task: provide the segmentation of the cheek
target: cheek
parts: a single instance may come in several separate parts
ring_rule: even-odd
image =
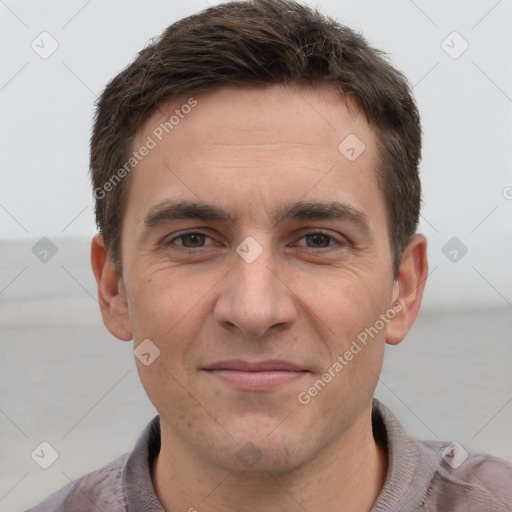
[[[335,344],[339,346],[339,350],[344,350],[344,346],[366,328],[374,325],[380,314],[385,312],[387,301],[387,292],[379,279],[362,269],[342,269],[316,280],[314,276],[302,278],[297,288],[303,300],[304,309],[309,312],[311,323],[317,319],[316,323],[322,326]]]
[[[164,349],[167,344],[167,340],[174,337],[173,333],[183,329],[183,325],[201,309],[201,300],[205,298],[208,290],[211,286],[207,283],[199,283],[197,277],[180,278],[179,273],[168,269],[162,269],[150,274],[141,273],[131,288],[130,313],[134,335],[136,342],[145,338],[150,338]]]
[[[139,274],[139,278],[132,284],[131,292],[130,313],[132,321],[135,345],[148,339],[158,347],[159,355],[148,367],[137,360],[137,369],[142,384],[148,396],[159,413],[173,418],[173,422],[187,428],[187,423],[195,421],[197,404],[186,390],[189,386],[187,369],[185,363],[187,350],[199,338],[198,334],[202,321],[199,317],[205,309],[200,299],[205,297],[204,287],[194,286],[196,280],[188,278],[186,280],[177,278],[178,273],[166,268],[152,274]]]
[[[177,415],[181,404],[189,408],[194,406],[194,402],[189,402],[190,397],[182,391],[190,388],[193,369],[191,363],[190,353],[197,353],[202,337],[201,331],[207,323],[212,306],[210,294],[219,278],[210,278],[203,273],[194,275],[180,276],[176,269],[163,268],[151,274],[142,274],[132,287],[131,314],[135,344],[148,339],[158,347],[159,357],[148,367],[137,361],[137,367],[141,381],[148,395],[159,411],[161,407],[171,407]]]
[[[380,315],[386,312],[384,297],[385,290],[374,286],[366,286],[367,282],[353,275],[351,279],[347,277],[330,286],[326,292],[330,299],[321,301],[314,299],[311,304],[317,303],[315,314],[321,318],[321,324],[329,326],[329,330],[324,330],[325,335],[324,342],[329,352],[329,359],[322,375],[315,375],[314,381],[323,377],[329,380],[325,387],[320,386],[319,398],[315,400],[316,416],[332,418],[332,424],[342,428],[345,421],[367,404],[374,392],[382,366],[385,346],[385,336],[387,324],[380,320]]]
[[[330,409],[333,403],[346,407],[347,403],[362,404],[367,401],[374,391],[382,365],[385,343],[385,336],[387,324],[380,320],[380,315],[386,312],[386,290],[380,281],[359,269],[359,271],[342,271],[323,281],[324,286],[316,288],[314,293],[308,294],[308,303],[310,310],[309,322],[314,323],[317,336],[322,339],[329,356],[324,360],[326,366],[322,370],[331,373],[325,378],[331,379],[322,392],[326,395],[317,402],[322,414],[338,414]],[[314,378],[322,378],[321,374]]]
[[[201,425],[206,424],[211,420],[208,409],[201,405],[202,397],[195,398],[196,394],[184,374],[180,373],[179,368],[174,368],[169,365],[169,356],[162,353],[150,366],[144,366],[138,363],[137,368],[142,385],[147,395],[164,422],[173,430],[185,437],[198,429]],[[202,439],[205,435],[198,431],[197,439]],[[213,400],[209,398],[209,403]]]

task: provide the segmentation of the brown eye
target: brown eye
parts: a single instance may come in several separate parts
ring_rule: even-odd
[[[190,234],[184,235],[181,237],[186,247],[199,247],[203,245],[205,241],[206,236],[198,233],[192,233]]]
[[[208,239],[212,240],[207,235],[197,232],[191,232],[189,233],[185,233],[174,238],[170,240],[169,245],[178,245],[183,247],[192,249],[195,248],[199,248],[210,244],[205,244],[206,240]]]
[[[314,249],[321,249],[337,245],[342,248],[346,243],[342,237],[335,237],[331,234],[319,231],[315,231],[304,234],[295,245],[297,246],[306,247]]]
[[[306,240],[309,247],[317,248],[321,248],[329,246],[331,241],[331,237],[327,235],[320,233],[312,233],[314,234],[309,234],[305,236]]]

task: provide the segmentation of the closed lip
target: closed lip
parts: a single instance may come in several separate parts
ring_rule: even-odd
[[[302,372],[309,371],[305,368],[289,362],[277,360],[270,360],[255,362],[251,362],[240,360],[228,360],[216,362],[205,367],[204,370],[230,370],[248,372],[262,372],[279,371]]]

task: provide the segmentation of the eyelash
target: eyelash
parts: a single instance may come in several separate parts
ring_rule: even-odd
[[[188,231],[176,236],[170,240],[165,244],[167,246],[176,245],[180,247],[180,251],[188,253],[197,253],[199,249],[202,249],[209,246],[202,246],[195,248],[191,248],[178,244],[174,244],[173,242],[186,236],[195,235],[201,235],[207,238],[211,239],[213,238],[206,234],[199,231]],[[335,242],[325,247],[310,247],[306,245],[302,245],[299,247],[306,247],[304,248],[315,250],[315,249],[326,250],[332,247],[336,242],[338,245],[345,246],[348,244],[346,241],[339,239],[338,240],[331,234],[327,232],[320,230],[316,230],[305,233],[299,240],[301,240],[308,236],[318,235],[322,235],[330,239],[329,241]]]

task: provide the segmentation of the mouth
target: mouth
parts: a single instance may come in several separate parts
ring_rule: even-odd
[[[263,361],[254,363],[238,360],[230,360],[215,363],[206,367],[203,370],[216,379],[227,385],[240,389],[250,391],[259,391],[272,390],[289,384],[305,376],[309,371],[304,368],[288,362],[282,361]]]

